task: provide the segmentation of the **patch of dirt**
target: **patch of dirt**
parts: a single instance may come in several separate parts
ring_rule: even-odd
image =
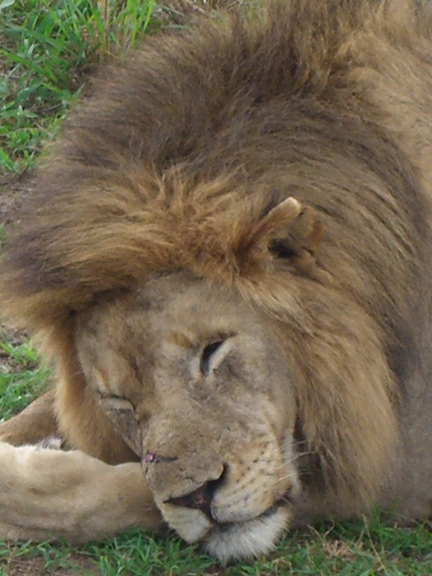
[[[32,173],[27,172],[19,176],[0,173],[0,225],[4,226],[7,232],[13,224],[17,224],[19,221],[18,217],[19,211],[31,194],[32,189],[31,182]]]
[[[31,193],[31,174],[26,173],[19,176],[0,173],[0,226],[4,226],[4,234],[1,235],[2,241],[4,236],[12,232],[14,227],[19,221],[19,212]],[[9,323],[0,325],[0,338],[6,341],[13,346],[18,346],[26,339],[26,335],[24,331],[18,329]],[[0,367],[6,367],[9,372],[13,372],[22,371],[23,367],[14,360],[10,358],[6,351],[0,349]]]
[[[32,369],[37,366],[33,363],[26,363],[25,365],[11,357],[7,350],[0,348],[0,370],[5,374],[18,374],[22,372],[26,369]],[[23,331],[12,327],[8,328],[4,324],[0,326],[0,340],[4,341],[14,346],[22,344],[26,337]],[[8,337],[8,332],[12,336]]]
[[[24,342],[27,337],[25,331],[18,329],[9,323],[5,323],[1,325],[0,336],[3,339],[7,341],[10,345],[14,346],[18,346]],[[0,358],[2,353],[0,350]]]
[[[332,541],[325,542],[323,547],[326,553],[329,557],[336,558],[343,558],[349,560],[353,560],[356,556],[356,554],[352,548],[346,543],[340,540],[330,540]]]
[[[81,576],[85,573],[89,575],[100,576],[100,571],[96,568],[94,563],[88,558],[78,554],[71,553],[67,559],[67,563],[75,567],[63,567],[59,566],[54,562],[52,566],[48,568],[45,560],[40,556],[36,555],[32,555],[24,557],[13,557],[13,554],[7,563],[2,567],[4,576]]]

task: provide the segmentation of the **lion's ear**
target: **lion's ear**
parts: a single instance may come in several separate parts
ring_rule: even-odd
[[[304,206],[293,197],[289,197],[273,208],[264,216],[260,220],[255,227],[252,234],[260,252],[266,251],[274,260],[284,260],[293,272],[318,279],[322,275],[317,265],[317,254],[323,234],[323,228],[316,210],[308,206]]]
[[[275,230],[273,238],[269,242],[268,247],[269,251],[277,258],[288,258],[296,261],[302,258],[311,258],[315,259],[323,234],[323,228],[315,210],[307,206],[303,206],[295,219],[286,220],[286,224],[285,228],[279,227],[279,230]],[[283,211],[285,201],[275,208],[268,214],[267,218],[271,218],[274,211]]]

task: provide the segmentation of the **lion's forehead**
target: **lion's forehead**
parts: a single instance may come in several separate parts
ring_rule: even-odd
[[[172,275],[153,278],[137,290],[102,301],[79,317],[77,323],[76,337],[84,346],[98,350],[106,346],[120,355],[134,346],[138,346],[137,355],[156,356],[172,352],[177,355],[197,348],[219,338],[232,337],[241,332],[255,338],[262,338],[271,331],[271,323],[251,305],[247,303],[235,292],[199,279],[195,279],[183,273],[171,274]]]
[[[185,396],[188,400],[211,406],[211,410],[223,412],[230,403],[238,407],[240,412],[258,418],[258,411],[265,408],[259,394],[272,399],[279,382],[286,382],[289,363],[286,357],[288,349],[271,332],[271,326],[237,295],[201,281],[184,280],[184,274],[157,278],[133,293],[118,295],[83,315],[76,333],[77,350],[86,376],[94,388],[102,394],[112,394],[133,399],[136,406],[145,403],[145,411],[149,412],[150,396],[159,397],[158,402],[166,404],[166,396]],[[203,373],[210,356],[215,374],[204,378]],[[156,305],[151,305],[154,297]]]

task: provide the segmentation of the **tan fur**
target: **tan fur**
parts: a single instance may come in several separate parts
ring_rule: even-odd
[[[431,7],[409,0],[293,0],[270,5],[268,19],[246,22],[232,15],[217,23],[200,21],[190,33],[161,35],[95,81],[93,92],[71,117],[40,171],[29,217],[7,251],[1,274],[1,296],[5,312],[32,329],[56,375],[54,412],[60,435],[68,447],[113,465],[142,459],[146,482],[166,522],[188,541],[200,540],[223,561],[268,551],[284,527],[331,515],[342,517],[369,512],[375,503],[406,518],[428,518],[432,502],[431,337],[432,62]],[[5,422],[0,433],[13,440]]]
[[[2,538],[42,540],[64,538],[81,541],[110,536],[114,527],[119,531],[135,525],[154,530],[161,527],[160,515],[154,505],[152,495],[146,485],[139,464],[129,463],[116,466],[110,466],[79,451],[67,452],[31,446],[13,447],[4,442],[0,442],[0,531]]]

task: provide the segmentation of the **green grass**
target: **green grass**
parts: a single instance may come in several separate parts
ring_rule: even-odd
[[[0,73],[0,116],[2,120],[0,127],[0,166],[7,170],[17,173],[32,167],[42,142],[49,141],[55,133],[60,120],[82,88],[84,80],[99,61],[130,46],[134,46],[143,34],[150,21],[154,0],[125,0],[114,2],[103,0],[0,0]]]
[[[0,342],[0,412],[1,418],[8,418],[22,410],[26,406],[39,394],[44,390],[48,376],[48,370],[37,363],[36,354],[32,348],[27,342],[14,347],[4,340]]]
[[[232,576],[287,576],[291,575],[350,576],[391,576],[408,575],[430,576],[432,569],[431,536],[425,529],[409,530],[386,528],[378,524],[367,529],[360,523],[330,527],[323,524],[318,531],[306,530],[289,535],[267,559],[261,559],[249,564],[236,564],[223,569],[195,547],[187,546],[174,537],[162,541],[137,532],[132,532],[102,544],[90,544],[75,550],[65,544],[54,547],[44,544],[37,547],[38,552],[52,569],[80,566],[79,561],[86,559],[90,566],[79,574],[97,574],[103,576],[131,575],[136,576],[156,575],[177,576],[195,575]],[[35,553],[35,547],[23,545],[14,558],[25,558]]]

